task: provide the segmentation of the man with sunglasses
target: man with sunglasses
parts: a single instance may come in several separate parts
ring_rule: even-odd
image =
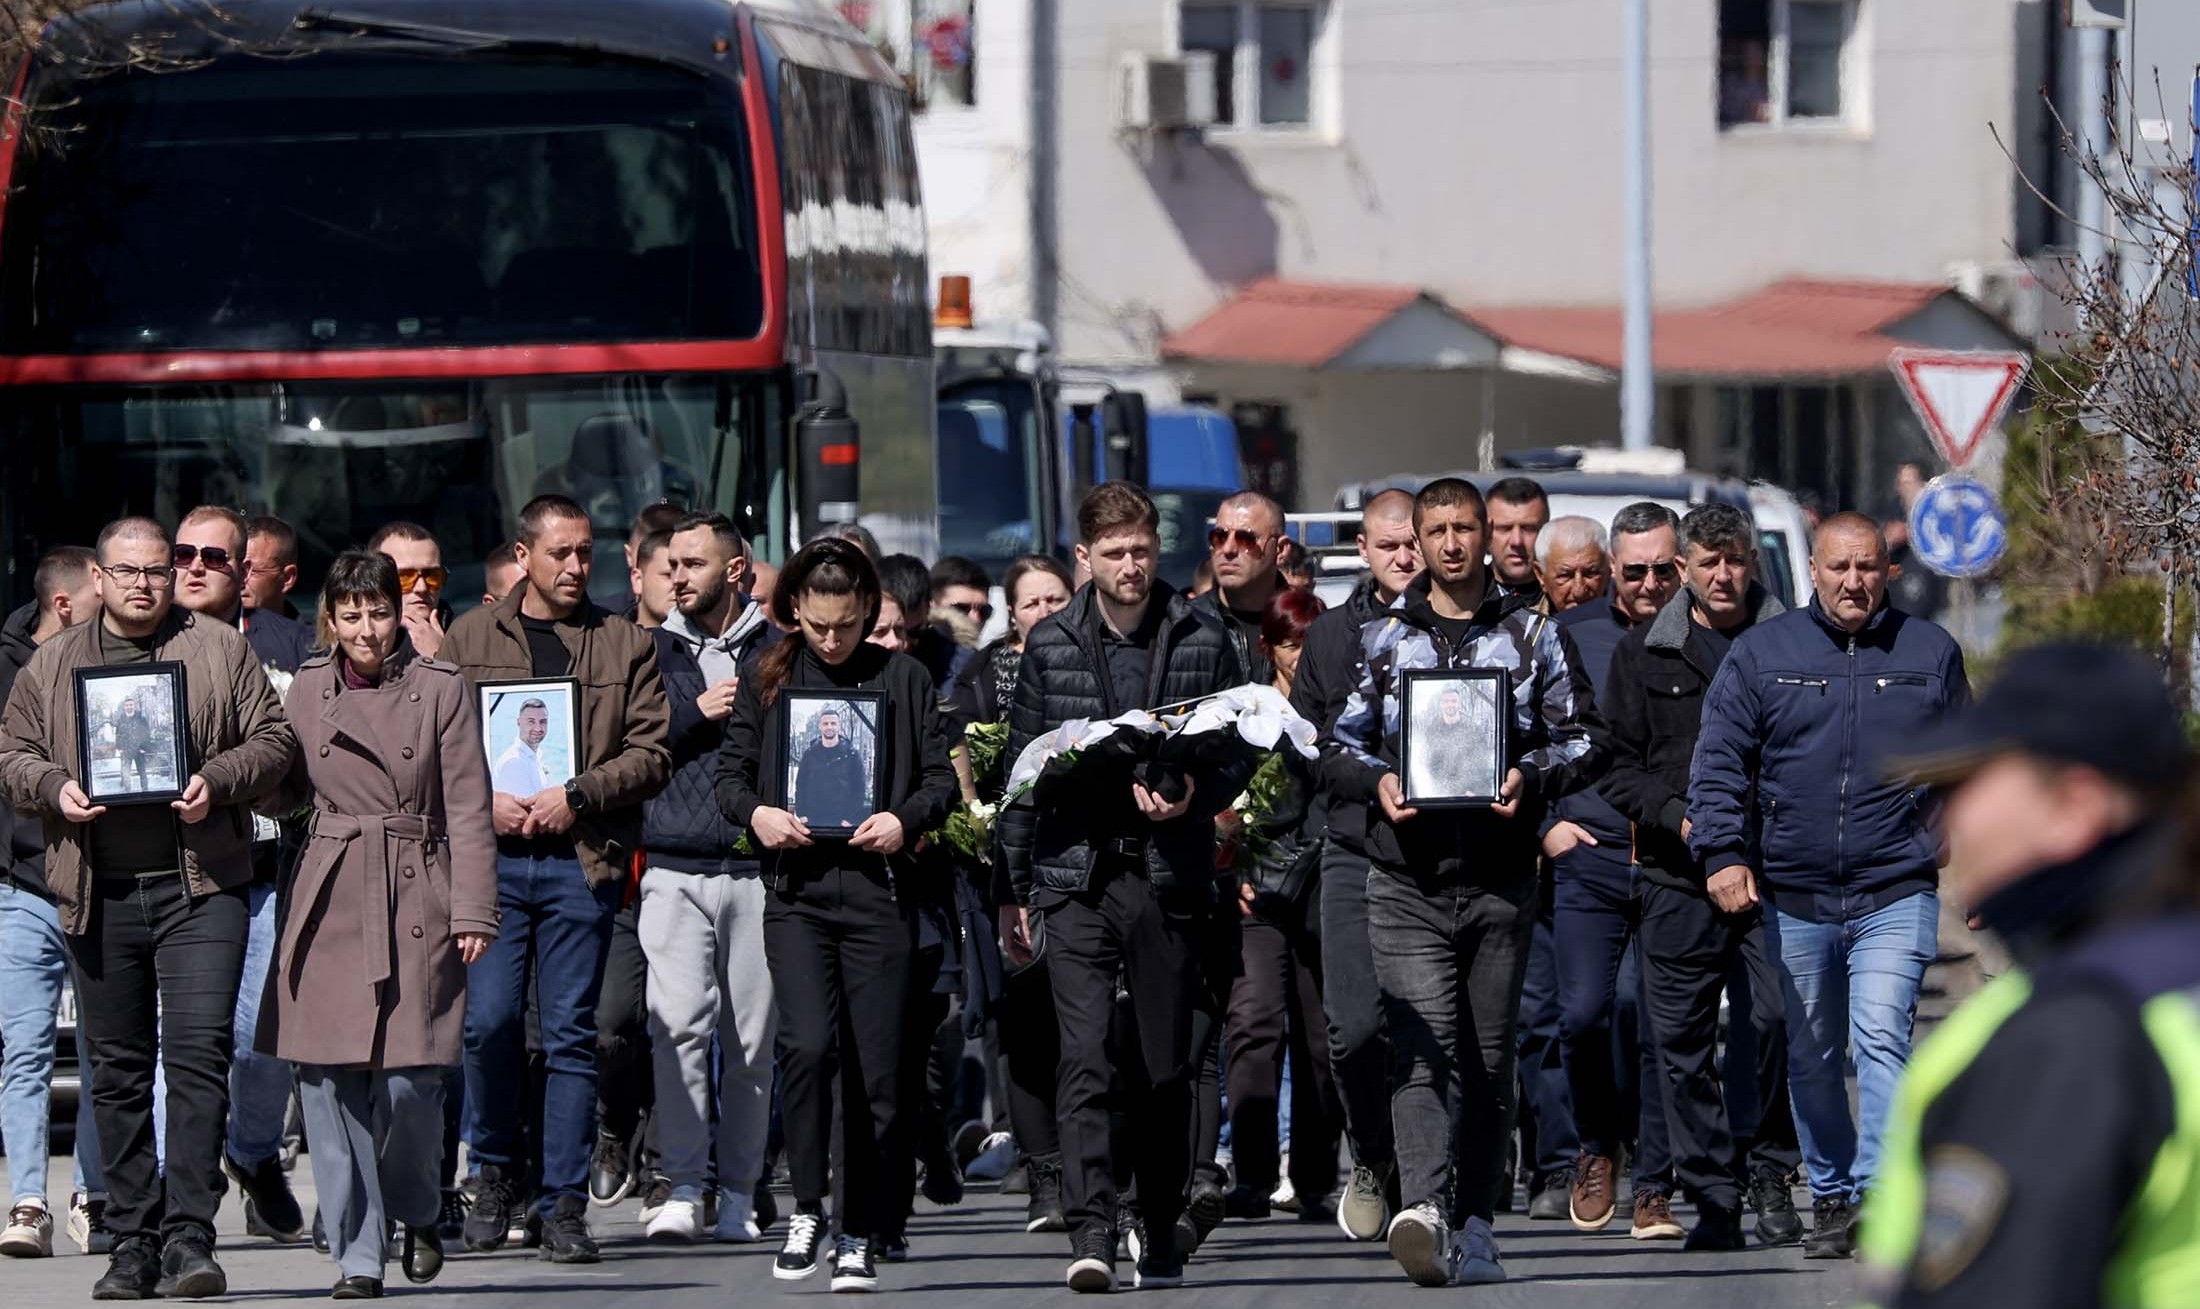
[[[288,774],[298,745],[274,689],[244,637],[228,624],[177,607],[174,551],[165,528],[148,518],[125,518],[105,527],[97,544],[101,614],[46,640],[19,675],[0,724],[0,788],[19,811],[44,821],[47,883],[54,894],[80,995],[80,1037],[87,1059],[109,1200],[105,1216],[115,1241],[107,1272],[94,1287],[94,1299],[195,1298],[224,1294],[228,1280],[213,1257],[237,997],[246,957],[252,860],[249,807],[268,798]],[[181,663],[190,777],[170,803],[96,804],[87,795],[75,683],[79,670]],[[165,1105],[155,1110],[156,1063],[171,1083]],[[155,1112],[165,1115],[165,1159],[155,1152]]]
[[[1228,498],[1219,508],[1207,535],[1216,587],[1198,601],[1222,620],[1249,680],[1266,686],[1274,678],[1274,667],[1260,651],[1261,619],[1272,596],[1285,585],[1277,562],[1286,524],[1280,504],[1263,494],[1247,491]]]
[[[1574,1225],[1585,1232],[1604,1229],[1616,1214],[1617,1169],[1624,1145],[1632,1138],[1634,1203],[1630,1234],[1637,1240],[1679,1239],[1684,1233],[1670,1214],[1670,1161],[1657,1061],[1640,1019],[1639,951],[1629,949],[1640,929],[1639,881],[1628,821],[1593,787],[1560,799],[1543,827],[1542,850],[1552,869],[1552,909],[1561,1050],[1578,1149],[1567,1211]],[[1678,517],[1663,505],[1645,501],[1627,505],[1612,518],[1609,551],[1615,580],[1608,600],[1592,601],[1558,614],[1557,624],[1573,641],[1591,685],[1602,687],[1615,652],[1630,630],[1653,619],[1680,589]],[[1638,1068],[1630,1098],[1619,1069]]]
[[[234,1048],[223,1164],[244,1197],[247,1233],[286,1243],[305,1238],[307,1223],[279,1161],[293,1085],[291,1065],[254,1049],[262,993],[273,959],[278,927],[277,883],[290,845],[276,821],[254,815],[252,822],[252,882],[248,891],[249,929],[242,981],[235,1006]],[[175,603],[204,617],[240,628],[263,668],[268,669],[279,694],[304,661],[313,641],[305,625],[272,609],[248,609],[243,604],[249,524],[241,514],[224,506],[206,505],[193,509],[177,528],[174,545]]]
[[[404,603],[401,618],[413,648],[423,658],[437,658],[453,614],[442,594],[449,578],[437,542],[427,528],[401,519],[384,525],[369,538],[366,549],[388,555],[397,566]]]

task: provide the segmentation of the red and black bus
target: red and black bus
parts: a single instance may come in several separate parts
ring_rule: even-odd
[[[430,526],[454,571],[453,599],[480,595],[480,564],[533,494],[563,491],[586,506],[608,546],[641,507],[661,499],[733,513],[768,558],[855,506],[888,547],[929,553],[938,536],[933,380],[923,221],[907,94],[891,67],[851,27],[801,0],[224,0],[129,0],[56,22],[25,67],[0,157],[0,435],[7,453],[0,503],[10,597],[25,599],[32,563],[49,545],[87,542],[103,521],[128,510],[172,521],[200,501],[281,515],[297,528],[306,587],[333,555],[396,517]],[[861,429],[801,422],[811,398],[838,392]],[[624,590],[623,570],[603,566],[598,589]]]

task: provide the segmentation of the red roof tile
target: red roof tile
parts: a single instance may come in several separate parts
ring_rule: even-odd
[[[1295,367],[1320,367],[1333,361],[1425,294],[1414,287],[1307,283],[1268,278],[1250,284],[1206,318],[1164,339],[1162,351],[1164,358]]]

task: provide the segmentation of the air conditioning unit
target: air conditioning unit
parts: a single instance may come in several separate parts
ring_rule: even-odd
[[[1120,123],[1128,130],[1155,133],[1194,131],[1214,124],[1218,99],[1213,52],[1190,52],[1171,57],[1127,53],[1121,63],[1122,106]]]
[[[1951,268],[1951,278],[1957,290],[2006,324],[2016,335],[2029,342],[2038,342],[2044,326],[2044,300],[2047,294],[2032,268],[2021,260],[1961,263]]]

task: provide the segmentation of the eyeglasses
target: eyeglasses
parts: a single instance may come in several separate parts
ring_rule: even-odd
[[[165,565],[157,565],[143,568],[126,564],[101,565],[101,571],[124,588],[134,588],[142,581],[149,589],[158,590],[170,584],[174,578],[175,568]]]
[[[960,612],[981,626],[990,620],[994,612],[994,608],[990,603],[981,601],[952,602],[946,606]]]
[[[178,544],[173,547],[172,556],[175,566],[180,569],[189,569],[195,562],[201,562],[210,570],[227,570],[233,562],[241,566],[247,562],[241,555],[233,560],[230,551],[221,547],[198,547],[188,544]]]
[[[1679,577],[1680,568],[1677,562],[1668,560],[1655,563],[1633,563],[1622,566],[1621,572],[1624,579],[1630,582],[1640,582],[1654,573],[1660,581],[1670,581]]]
[[[1230,530],[1215,526],[1208,530],[1207,539],[1211,551],[1223,549],[1225,545],[1233,545],[1240,551],[1261,550],[1272,536],[1264,536],[1243,528]]]
[[[425,585],[430,592],[441,592],[448,579],[448,573],[445,568],[439,566],[425,569],[398,569],[398,575],[401,592],[409,592],[417,585]]]

